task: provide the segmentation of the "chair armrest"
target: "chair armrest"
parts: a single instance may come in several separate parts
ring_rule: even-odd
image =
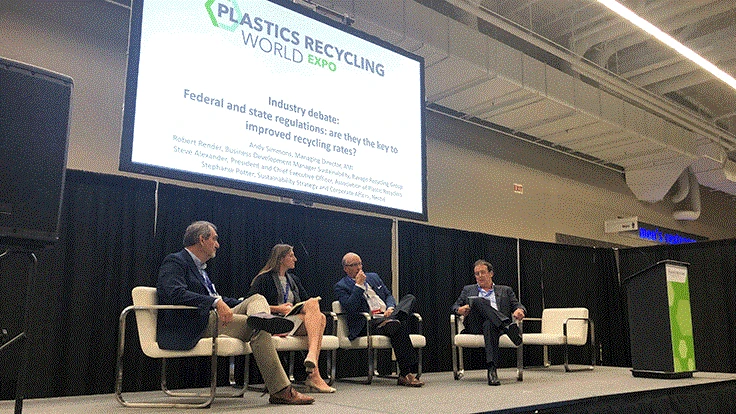
[[[563,324],[563,335],[567,337],[567,326],[568,322],[572,320],[584,321],[588,323],[590,326],[592,328],[588,330],[588,334],[590,337],[593,326],[593,322],[590,318],[574,317],[569,317],[571,318],[567,318]]]
[[[524,323],[528,321],[531,322],[537,323],[542,321],[542,318],[530,317],[525,317],[521,320],[516,321],[519,327],[520,332],[523,336],[524,328]],[[536,328],[541,331],[541,327]],[[529,332],[532,333],[536,333],[534,332]]]
[[[330,334],[334,336],[337,336],[337,322],[338,324],[337,314],[331,311],[322,311],[322,312],[326,317],[326,318],[331,320],[332,322],[332,329]],[[327,325],[325,328],[325,332],[327,332]]]
[[[359,315],[362,315],[366,320],[366,336],[371,336],[370,327],[370,320],[372,319],[372,315],[366,312],[360,312]]]
[[[130,305],[123,310],[119,318],[119,329],[124,332],[125,328],[125,321],[127,316],[131,311],[144,310],[193,310],[198,309],[197,307],[185,305]],[[215,324],[212,339],[216,338],[219,334],[219,329],[218,324]],[[210,312],[214,313],[217,319],[217,310],[213,308]]]
[[[416,319],[417,323],[416,327],[419,334],[423,334],[423,330],[422,326],[423,322],[422,316],[418,313],[417,314],[416,312],[411,315]]]
[[[450,314],[450,318],[451,334],[452,342],[454,345],[454,337],[457,335],[458,331],[458,320],[459,316],[453,313]]]
[[[125,308],[123,312],[128,312],[134,310],[154,310],[165,309],[169,310],[182,309],[197,309],[197,307],[184,305],[132,305]]]
[[[124,347],[127,316],[130,312],[140,310],[195,310],[199,308],[193,306],[179,305],[130,305],[122,311],[119,317],[118,338],[119,342],[118,359],[118,365],[120,361]],[[212,339],[212,354],[213,356],[217,354],[217,338],[219,335],[219,324],[216,323],[213,330]],[[216,309],[212,309],[210,312],[214,313],[216,319],[218,318]]]
[[[192,306],[178,305],[131,305],[125,308],[124,308],[120,315],[119,320],[124,321],[127,316],[131,311],[142,310],[156,310],[165,309],[169,310],[186,309],[198,309]]]

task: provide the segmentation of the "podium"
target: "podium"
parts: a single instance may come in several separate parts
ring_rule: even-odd
[[[669,260],[664,260],[634,274],[622,282],[626,290],[627,297],[632,366],[632,376],[637,377],[664,378],[689,378],[696,369],[688,278],[688,263]]]

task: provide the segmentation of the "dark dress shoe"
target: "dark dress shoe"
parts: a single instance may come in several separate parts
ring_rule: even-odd
[[[489,386],[497,386],[501,385],[501,384],[498,378],[496,369],[497,368],[493,367],[488,369],[487,375],[488,383]]]
[[[277,393],[271,395],[269,399],[269,403],[274,404],[302,405],[312,404],[314,402],[314,398],[300,393],[294,389],[291,385],[290,385],[285,388]]]
[[[424,385],[424,383],[417,378],[412,374],[408,374],[404,376],[399,376],[397,383],[397,385],[401,386],[414,387],[420,387]]]
[[[506,327],[505,332],[508,336],[510,340],[515,344],[513,345],[520,346],[522,343],[522,338],[521,333],[517,324],[515,323],[511,323]]]
[[[401,321],[394,319],[387,319],[382,322],[375,327],[375,333],[381,335],[392,336],[398,331],[401,326]]]
[[[408,316],[409,316],[407,312],[403,310],[400,310],[396,311],[391,315],[393,319],[397,319],[398,320],[403,321],[407,320]]]
[[[293,329],[294,323],[290,320],[286,319],[282,317],[263,312],[250,315],[248,315],[247,322],[248,326],[252,328],[255,334],[258,331],[262,330],[272,334],[280,334],[287,333]]]

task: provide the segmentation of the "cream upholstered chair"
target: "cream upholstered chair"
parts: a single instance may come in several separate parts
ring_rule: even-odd
[[[541,318],[525,318],[525,321],[541,321],[541,333],[532,333],[524,332],[523,341],[524,346],[533,345],[544,345],[544,367],[550,367],[548,346],[564,346],[564,366],[566,372],[575,371],[569,367],[568,356],[568,345],[583,346],[588,344],[591,354],[591,366],[582,369],[593,369],[596,361],[596,355],[594,329],[594,323],[589,317],[588,309],[581,307],[573,308],[548,308],[543,310]]]
[[[210,406],[216,396],[235,397],[243,397],[246,387],[239,389],[233,393],[223,394],[216,393],[217,374],[217,357],[231,357],[230,368],[230,382],[234,385],[234,369],[233,356],[246,355],[246,360],[244,374],[244,385],[248,380],[248,356],[252,352],[249,344],[237,338],[225,336],[218,336],[216,331],[213,337],[201,338],[193,349],[185,351],[166,350],[159,347],[156,340],[157,320],[157,311],[161,309],[197,309],[189,306],[169,305],[158,305],[158,300],[156,288],[139,286],[132,290],[133,305],[125,308],[120,315],[119,338],[116,374],[116,398],[123,406],[132,407],[204,408]],[[123,373],[122,360],[124,352],[125,329],[127,316],[131,311],[135,313],[139,339],[143,353],[152,358],[162,359],[161,388],[169,397],[206,398],[199,402],[133,402],[125,401],[122,394]],[[207,356],[211,357],[211,377],[209,393],[183,392],[169,390],[166,385],[166,358],[196,357]]]
[[[306,335],[304,336],[285,336],[287,337],[275,336],[272,337],[274,345],[277,351],[284,351],[289,352],[289,360],[288,375],[293,382],[294,362],[294,357],[295,351],[308,351],[308,339]],[[329,374],[328,385],[332,385],[334,382],[335,372],[336,351],[339,347],[339,340],[336,335],[337,325],[337,318],[333,311],[324,313],[332,319],[332,330],[331,334],[325,334],[322,338],[321,351],[328,351],[327,366]]]
[[[485,348],[485,342],[483,334],[474,334],[460,333],[464,328],[463,317],[454,314],[450,314],[452,355],[452,359],[454,379],[457,380],[461,379],[464,375],[463,348]],[[519,346],[515,345],[505,333],[499,339],[499,348],[516,348],[517,372],[517,381],[523,381],[523,344]],[[522,324],[519,322],[520,331],[522,331]]]
[[[361,349],[367,349],[369,352],[367,376],[365,380],[357,381],[361,383],[368,384],[372,382],[373,376],[378,376],[376,369],[377,349],[391,349],[391,342],[389,336],[371,334],[368,323],[367,335],[350,340],[346,316],[338,300],[332,303],[332,308],[338,319],[337,328],[337,336],[339,340],[339,347],[346,350]],[[412,346],[417,349],[418,366],[417,379],[422,375],[422,348],[426,346],[426,337],[420,333],[418,334],[410,334]],[[417,330],[422,333],[422,317],[417,313],[411,314],[417,321]],[[362,313],[366,320],[370,320],[370,315],[366,313]],[[349,379],[341,379],[344,381],[349,381]]]

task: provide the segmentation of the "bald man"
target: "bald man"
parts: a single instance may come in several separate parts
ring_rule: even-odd
[[[415,297],[409,294],[403,297],[397,304],[389,289],[376,273],[364,273],[360,256],[349,251],[342,259],[343,268],[346,274],[335,286],[336,295],[341,305],[346,312],[350,340],[366,335],[367,329],[366,319],[360,313],[365,312],[372,314],[370,330],[374,334],[385,335],[390,337],[392,345],[399,367],[399,378],[396,385],[411,387],[420,387],[425,384],[416,377],[418,360],[417,351],[413,348],[409,335],[409,329],[408,316],[412,313]]]

